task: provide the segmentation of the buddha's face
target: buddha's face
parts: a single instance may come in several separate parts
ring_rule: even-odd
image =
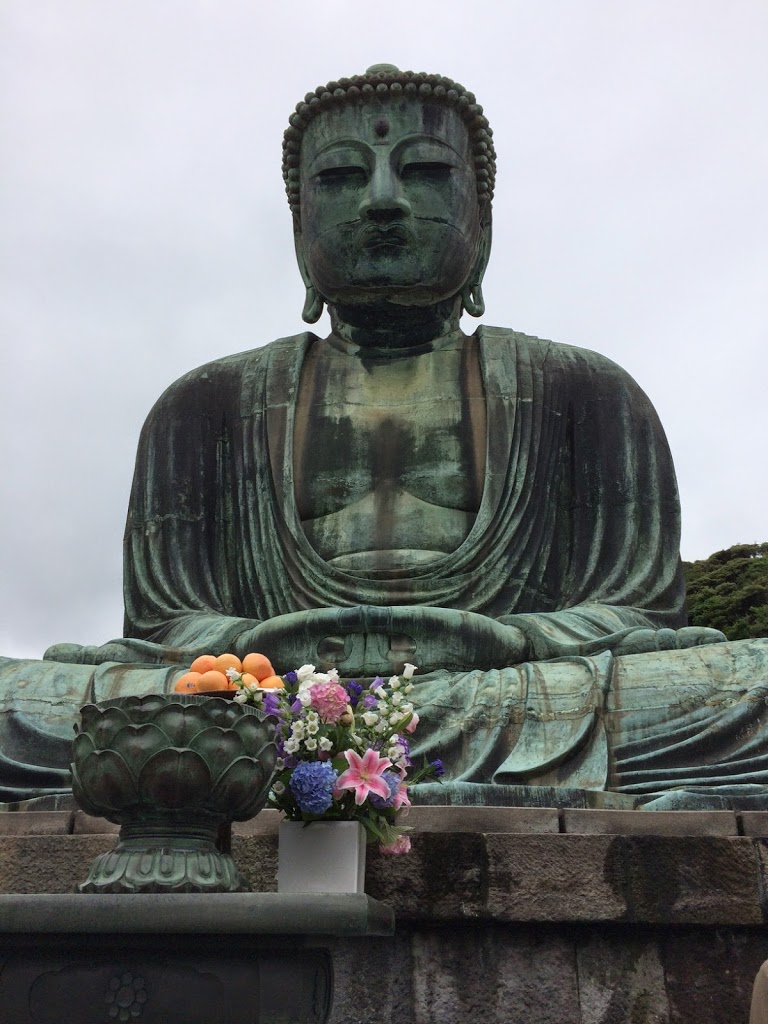
[[[314,286],[331,305],[351,305],[387,301],[405,305],[429,306],[458,294],[468,279],[475,263],[482,231],[468,131],[456,110],[435,104],[389,99],[358,106],[351,104],[318,116],[308,125],[301,147],[301,232],[296,238]]]

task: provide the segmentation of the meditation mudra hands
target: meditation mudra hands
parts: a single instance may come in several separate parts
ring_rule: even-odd
[[[283,671],[309,661],[325,668],[336,667],[342,676],[390,674],[401,670],[405,661],[417,664],[422,672],[443,668],[450,671],[499,668],[537,659],[529,635],[514,623],[514,615],[500,621],[477,613],[427,606],[357,607],[312,609],[277,616],[239,634],[229,648],[240,655],[256,649],[265,654]],[[606,649],[619,656],[683,649],[725,641],[725,636],[717,630],[700,627],[686,627],[678,630],[641,628],[627,629],[605,638],[552,650],[551,657],[599,653]],[[148,641],[126,638],[94,648],[62,643],[47,650],[46,660],[99,665],[108,662],[163,663],[172,651],[178,665],[194,657],[196,652],[159,646]]]

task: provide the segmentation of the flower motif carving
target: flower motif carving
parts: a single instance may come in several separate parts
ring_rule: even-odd
[[[109,982],[104,998],[108,1006],[105,1020],[127,1022],[139,1018],[148,999],[143,978],[136,976],[129,972],[116,975]]]

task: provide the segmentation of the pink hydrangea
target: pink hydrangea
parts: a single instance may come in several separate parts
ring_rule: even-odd
[[[388,845],[381,845],[379,848],[381,853],[385,854],[396,855],[404,854],[410,852],[411,848],[411,841],[408,835],[400,835],[394,842]]]
[[[317,711],[323,721],[330,723],[336,723],[346,710],[349,701],[349,697],[346,690],[339,684],[332,682],[312,684],[309,689],[311,707]]]

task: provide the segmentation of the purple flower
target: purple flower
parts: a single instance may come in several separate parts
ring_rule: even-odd
[[[298,679],[297,675],[295,671],[289,671],[284,674],[283,678],[285,682],[288,686],[293,686],[297,684]]]
[[[265,695],[262,706],[266,714],[270,715],[279,716],[279,708],[280,702],[278,697],[274,694],[270,692]]]
[[[371,694],[366,694],[363,700],[363,705],[366,710],[371,710],[377,706],[378,702],[376,698]]]
[[[298,806],[302,812],[318,815],[322,814],[331,806],[333,799],[333,792],[339,773],[328,763],[316,761],[302,762],[294,769],[290,779],[289,785]]]
[[[383,685],[384,681],[383,678],[377,675],[373,680],[369,687],[370,691],[374,691]]]
[[[349,704],[354,708],[356,707],[360,699],[362,693],[363,687],[354,680],[348,683],[346,688],[349,696]]]
[[[298,714],[303,710],[303,705],[300,700],[296,699],[290,706],[291,713]]]
[[[445,774],[445,769],[441,760],[436,758],[434,761],[430,762],[430,766],[433,771],[433,777],[438,778]]]
[[[378,809],[383,809],[392,807],[400,786],[400,777],[395,773],[390,771],[386,771],[382,773],[381,777],[388,787],[390,791],[389,797],[385,799],[371,792],[368,797],[370,804]]]

